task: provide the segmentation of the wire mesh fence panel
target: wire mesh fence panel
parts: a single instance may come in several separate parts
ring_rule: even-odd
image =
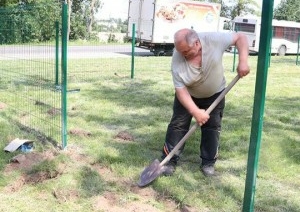
[[[78,141],[82,140],[82,136],[95,136],[106,129],[114,129],[117,121],[118,122],[126,118],[121,116],[119,121],[112,117],[107,117],[112,108],[120,108],[120,112],[126,108],[125,105],[132,104],[137,100],[128,101],[127,99],[135,93],[139,99],[143,92],[147,93],[147,90],[144,91],[139,89],[140,85],[146,82],[145,86],[148,90],[148,83],[154,82],[162,76],[158,73],[162,70],[169,72],[171,57],[167,56],[160,57],[156,56],[148,50],[139,48],[134,48],[134,55],[132,50],[132,44],[129,42],[124,42],[123,39],[117,42],[89,41],[84,44],[74,44],[70,42],[68,48],[68,128],[70,142],[77,140]],[[144,82],[144,79],[147,74],[148,81]],[[98,127],[95,132],[95,126],[100,126]],[[134,56],[134,64],[132,64],[133,60]],[[134,73],[132,78],[132,71]]]
[[[80,136],[74,135],[80,133],[88,134],[88,126],[94,122],[87,122],[93,117],[89,109],[94,108],[93,112],[98,111],[106,107],[114,107],[116,99],[123,96],[114,97],[114,101],[107,102],[108,96],[121,83],[125,93],[126,89],[134,89],[135,83],[141,83],[139,76],[149,75],[148,83],[161,77],[157,72],[157,67],[170,71],[170,57],[157,57],[147,49],[133,48],[131,42],[127,41],[126,33],[122,33],[110,31],[102,32],[101,27],[95,27],[91,33],[85,32],[83,38],[77,39],[73,30],[77,27],[72,21],[75,14],[71,14],[71,19],[67,52],[67,82],[68,104],[63,106],[62,95],[62,77],[59,69],[61,56],[59,46],[60,40],[57,40],[58,32],[55,24],[60,17],[62,9],[60,3],[54,4],[49,3],[42,6],[28,7],[20,5],[13,8],[0,9],[0,19],[1,23],[0,34],[0,70],[1,78],[0,93],[2,101],[9,105],[10,110],[7,114],[8,118],[12,118],[16,123],[25,128],[57,143],[62,140],[62,131],[65,126],[62,120],[63,108],[67,107],[67,132],[71,139],[80,140]],[[107,92],[104,98],[97,95],[97,90],[101,92]],[[81,132],[79,128],[86,129]],[[96,120],[101,122],[101,118]],[[83,24],[82,28],[87,27]]]
[[[6,116],[24,129],[37,134],[41,138],[58,142],[61,138],[61,93],[56,89],[55,84],[56,65],[55,56],[55,23],[45,12],[46,10],[56,12],[57,8],[52,5],[37,7],[24,7],[20,5],[15,7],[0,9],[0,19],[1,23],[0,32],[0,81],[1,86],[0,89],[1,101],[8,105]]]

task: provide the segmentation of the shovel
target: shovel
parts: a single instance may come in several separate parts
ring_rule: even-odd
[[[199,125],[198,123],[195,123],[169,154],[165,157],[163,161],[159,162],[159,161],[160,160],[156,159],[147,167],[144,170],[141,174],[139,182],[137,183],[139,187],[144,187],[153,181],[164,172],[166,168],[165,164],[169,161],[185,142],[195,131]],[[232,81],[223,91],[218,97],[210,106],[206,111],[206,113],[210,114],[213,109],[214,109],[230,90],[235,84],[239,79],[240,77],[237,75]]]

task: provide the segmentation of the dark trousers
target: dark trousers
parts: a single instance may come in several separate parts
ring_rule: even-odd
[[[224,109],[225,105],[225,97],[215,108],[210,114],[210,118],[201,128],[200,158],[202,159],[202,165],[206,165],[215,164],[218,154],[219,139],[221,128],[221,123]],[[176,93],[175,95],[173,107],[173,114],[170,122],[167,129],[164,147],[163,146],[163,151],[162,158],[166,157],[188,131],[191,123],[192,117],[189,113],[177,98]],[[206,110],[213,102],[217,98],[221,92],[207,98],[192,98],[196,105],[200,108]],[[169,160],[176,164],[179,159],[179,157],[183,150],[185,145],[183,145],[175,155]]]

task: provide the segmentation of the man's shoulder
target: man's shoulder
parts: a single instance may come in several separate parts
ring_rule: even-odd
[[[184,58],[181,53],[179,53],[174,47],[172,58],[172,63],[175,62],[183,62],[184,60]]]
[[[199,38],[207,38],[214,39],[222,37],[228,37],[228,36],[232,37],[233,36],[233,32],[199,32],[198,34]]]
[[[228,46],[232,41],[233,37],[233,33],[225,32],[203,32],[199,33],[199,38],[202,45],[211,46],[211,45],[213,46],[217,45],[218,46],[223,44],[226,46]]]

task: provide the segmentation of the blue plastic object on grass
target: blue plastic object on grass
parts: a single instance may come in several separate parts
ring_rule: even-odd
[[[29,152],[33,150],[33,144],[31,143],[25,143],[20,146],[20,150],[23,152]]]

